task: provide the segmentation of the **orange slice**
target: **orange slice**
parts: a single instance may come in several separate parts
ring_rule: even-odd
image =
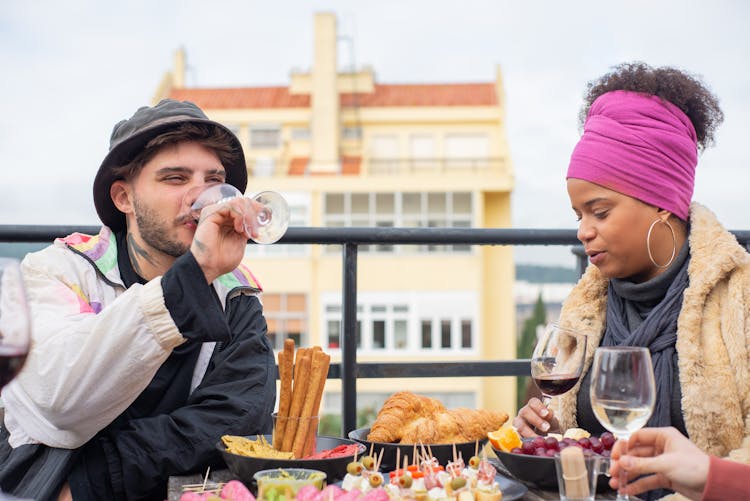
[[[514,448],[518,447],[520,448],[522,444],[521,438],[516,429],[510,426],[506,426],[494,431],[488,432],[488,437],[493,447],[504,452],[509,452]]]

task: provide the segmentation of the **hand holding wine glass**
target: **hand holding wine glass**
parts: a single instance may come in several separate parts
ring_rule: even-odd
[[[557,432],[557,421],[552,411],[547,406],[552,396],[560,395],[572,389],[580,378],[585,360],[587,336],[552,324],[547,326],[544,333],[538,341],[533,353],[531,363],[531,374],[533,380],[543,395],[543,402],[533,398],[520,410],[513,423],[521,435],[527,437],[535,436],[539,433]]]
[[[18,374],[23,366],[29,349],[31,332],[31,320],[20,265],[17,260],[8,258],[0,258],[0,389],[4,386]]]
[[[289,222],[289,208],[287,202],[280,194],[270,191],[263,191],[251,198],[252,203],[243,215],[246,236],[259,244],[271,244],[279,240],[287,230]],[[234,199],[245,196],[237,188],[229,184],[215,184],[208,187],[197,187],[186,194],[186,199],[195,201],[190,202],[191,214],[196,221],[200,221],[201,215],[204,208],[214,205],[227,203]]]
[[[573,388],[580,378],[585,360],[586,346],[586,336],[551,324],[546,328],[543,336],[538,342],[532,355],[531,364],[531,371],[532,379],[543,395],[543,401],[546,407],[552,397],[563,394]]]
[[[590,390],[590,397],[592,408],[597,419],[604,427],[626,443],[631,434],[645,425],[652,413],[655,401],[655,386],[653,370],[650,354],[647,348],[622,346],[620,347],[601,347],[596,350],[592,367],[592,376]],[[629,500],[629,495],[620,493],[627,483],[627,471],[620,470],[618,500]]]

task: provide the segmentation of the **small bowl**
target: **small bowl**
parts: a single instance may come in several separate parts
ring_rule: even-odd
[[[373,448],[373,455],[379,455],[381,450],[383,451],[383,458],[381,464],[381,471],[389,471],[395,469],[396,463],[396,451],[400,449],[400,456],[403,461],[404,455],[409,456],[411,462],[414,452],[414,444],[373,442],[366,440],[371,428],[360,428],[352,431],[348,434],[349,438],[365,445],[367,453]],[[454,444],[429,444],[430,449],[441,465],[445,465],[454,459]],[[456,443],[455,446],[456,455],[460,454],[466,463],[472,457],[477,449],[477,441]],[[487,441],[486,437],[478,441],[478,449],[481,453],[483,446]],[[421,447],[417,445],[418,451]]]
[[[554,458],[505,452],[493,447],[493,450],[504,467],[516,478],[526,483],[532,484],[540,488],[548,490],[558,490],[557,476]],[[610,490],[607,476],[602,475],[598,478],[597,485],[597,492],[606,492]]]
[[[298,459],[292,460],[264,458],[245,456],[228,452],[223,442],[219,441],[216,446],[221,453],[226,464],[232,474],[251,488],[254,488],[255,482],[253,476],[257,471],[281,468],[287,470],[291,468],[298,468],[319,470],[325,473],[329,482],[334,482],[343,479],[347,472],[346,468],[349,462],[353,461],[354,455],[322,459]],[[320,436],[316,438],[316,452],[332,449],[340,445],[346,445],[357,444],[357,442],[337,437]],[[360,446],[357,454],[360,458],[365,450],[364,446]],[[244,437],[256,441],[260,435]],[[272,439],[271,435],[263,435],[270,444]]]
[[[276,468],[256,472],[253,477],[257,485],[258,493],[262,492],[265,499],[274,499],[290,490],[294,496],[300,488],[307,485],[313,485],[320,491],[323,487],[326,476],[324,472],[317,470],[302,468]]]

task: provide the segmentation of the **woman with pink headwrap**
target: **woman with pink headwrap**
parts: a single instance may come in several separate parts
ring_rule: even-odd
[[[648,426],[674,426],[705,452],[750,464],[750,256],[708,209],[692,200],[698,152],[713,142],[714,129],[724,120],[716,98],[698,79],[674,68],[654,68],[642,63],[624,64],[589,85],[583,110],[583,134],[572,153],[566,177],[571,206],[579,222],[578,235],[591,264],[563,305],[559,324],[588,335],[589,348],[585,368],[588,372],[596,346],[629,345],[647,347],[651,352],[656,380],[657,402]],[[547,410],[538,399],[532,399],[519,412],[513,423],[524,437],[580,426],[594,434],[605,432],[593,414],[589,399],[590,373],[586,373],[574,390],[554,399]]]

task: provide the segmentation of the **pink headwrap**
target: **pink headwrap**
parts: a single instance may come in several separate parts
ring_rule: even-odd
[[[599,96],[591,105],[584,127],[584,132],[572,153],[566,178],[576,178],[591,182],[669,211],[683,220],[687,220],[694,187],[694,180],[697,157],[696,133],[690,119],[674,104],[652,95],[627,91],[612,91]]]

